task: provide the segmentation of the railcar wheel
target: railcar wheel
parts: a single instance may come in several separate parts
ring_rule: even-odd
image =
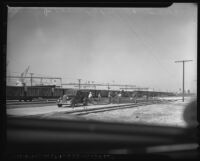
[[[58,107],[62,107],[62,104],[57,104]]]
[[[71,103],[71,107],[73,107],[74,109],[75,105],[74,102],[72,105]]]
[[[87,103],[83,103],[83,106],[87,106],[88,104]]]

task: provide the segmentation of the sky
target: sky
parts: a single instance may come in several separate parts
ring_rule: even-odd
[[[185,64],[185,90],[190,89],[191,92],[196,92],[197,68],[197,5],[188,3],[176,3],[167,8],[86,8],[70,7],[52,8],[37,7],[33,8],[13,7],[8,7],[7,52],[7,74],[12,75],[15,73],[21,73],[30,65],[29,71],[32,73],[51,76],[62,77],[64,82],[76,81],[81,78],[83,82],[87,80],[96,82],[107,83],[132,84],[141,87],[147,87],[162,91],[178,91],[182,86],[182,63],[174,63],[178,60],[194,60]]]

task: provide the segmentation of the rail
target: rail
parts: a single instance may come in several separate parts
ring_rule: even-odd
[[[97,108],[87,109],[86,105],[84,108],[85,109],[72,111],[66,112],[64,113],[66,114],[81,115],[86,115],[92,113],[98,113],[108,111],[123,109],[135,107],[147,105],[149,105],[161,103],[167,102],[178,101],[176,100],[154,100],[146,102],[133,103],[126,105],[122,104],[124,105],[118,105],[120,104],[116,105],[116,104],[112,106],[107,107],[103,107]]]

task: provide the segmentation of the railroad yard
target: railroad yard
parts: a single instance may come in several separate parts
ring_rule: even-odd
[[[180,97],[166,97],[161,99],[156,99],[143,102],[131,103],[113,103],[109,104],[105,101],[100,103],[94,102],[87,105],[89,106],[84,106],[78,105],[77,107],[73,108],[69,106],[58,107],[54,100],[50,100],[47,102],[7,102],[7,115],[11,116],[24,117],[30,117],[32,116],[41,118],[63,119],[81,119],[111,122],[130,123],[138,123],[155,125],[159,125],[181,127],[186,127],[187,124],[183,117],[183,113],[189,102],[190,102],[195,98],[187,97],[183,103]]]

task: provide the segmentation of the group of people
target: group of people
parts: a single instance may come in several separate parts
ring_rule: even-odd
[[[114,99],[112,98],[117,97],[117,103],[121,103],[121,101],[122,93],[120,92],[113,94],[115,93],[108,92],[108,95],[109,103],[114,103]],[[88,99],[91,104],[93,100],[93,97],[92,92],[89,92]],[[98,102],[102,101],[101,100],[101,93],[98,93]]]
[[[114,93],[109,92],[108,94],[109,102],[110,103],[114,103],[114,97],[117,97],[117,103],[121,103],[121,101],[122,93],[120,92],[116,93],[118,92]]]
[[[122,93],[120,92],[116,92],[116,93],[109,91],[108,93],[108,97],[109,103],[113,103],[116,102],[116,101],[113,100],[116,100],[117,97],[117,102],[117,103],[121,103],[121,101]],[[88,95],[89,96],[84,98],[87,99],[89,103],[93,103],[94,99],[93,98],[93,93],[90,91]],[[99,92],[97,96],[98,96],[97,101],[100,102],[101,100],[101,93]],[[65,94],[63,97],[64,100],[67,100],[68,98],[69,97]]]
[[[90,103],[93,101],[93,97],[92,92],[89,92],[88,99]],[[102,94],[98,93],[98,102],[102,101],[101,100],[101,95]]]

